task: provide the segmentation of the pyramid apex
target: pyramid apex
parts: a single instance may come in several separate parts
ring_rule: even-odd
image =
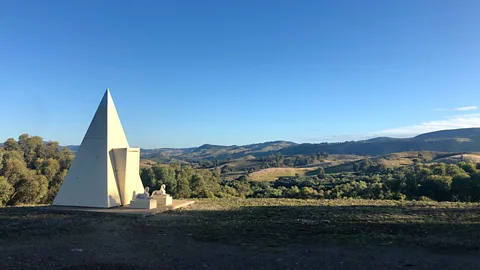
[[[128,151],[129,147],[128,142],[112,98],[109,89],[107,88],[91,122],[66,176],[54,200],[53,205],[77,206],[106,208],[128,204],[133,193],[137,194],[142,193],[144,188],[139,175],[139,152]]]

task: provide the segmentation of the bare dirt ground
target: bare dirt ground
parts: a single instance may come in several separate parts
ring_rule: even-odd
[[[275,200],[212,201],[204,200],[185,210],[171,212],[148,218],[124,217],[82,213],[71,214],[47,213],[31,207],[0,208],[0,268],[5,269],[340,269],[480,269],[480,227],[478,223],[480,215],[477,205],[372,205],[364,202],[337,204],[333,205],[319,202]]]

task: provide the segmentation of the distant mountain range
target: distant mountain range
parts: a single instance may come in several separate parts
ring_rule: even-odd
[[[283,141],[273,141],[271,142],[267,142],[240,146],[234,145],[230,146],[226,146],[206,144],[196,148],[173,149],[169,148],[151,149],[141,149],[142,157],[145,158],[169,158],[173,157],[185,160],[212,159],[225,159],[229,158],[233,159],[245,157],[249,155],[256,157],[259,156],[263,156],[280,151],[284,149],[298,144],[293,142]]]
[[[331,154],[352,154],[366,156],[375,156],[412,150],[413,151],[423,150],[447,152],[480,152],[480,128],[465,128],[467,129],[443,130],[422,134],[412,138],[399,138],[381,137],[360,141],[352,141],[337,143],[323,143],[315,144],[305,143],[299,144],[287,141],[275,141],[239,146],[235,145],[229,146],[214,145],[206,144],[199,147],[187,148],[173,148],[141,149],[142,158],[165,159],[176,159],[185,160],[243,158],[250,156],[259,157],[277,153],[288,155],[302,154],[309,155],[324,152]],[[66,146],[73,151],[78,150],[78,146]]]

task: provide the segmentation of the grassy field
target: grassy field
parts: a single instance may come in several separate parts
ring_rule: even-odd
[[[317,168],[266,168],[268,169],[263,169],[259,171],[249,174],[250,179],[254,181],[274,181],[278,179],[279,177],[284,176],[294,176],[296,175],[303,176],[316,169]]]
[[[198,200],[192,207],[174,212],[176,214],[193,218],[194,222],[189,219],[182,220],[174,225],[190,232],[195,238],[206,241],[217,241],[245,245],[259,245],[276,246],[288,243],[347,243],[359,245],[385,245],[418,246],[455,251],[464,250],[480,250],[480,204],[363,200],[319,200],[273,199],[210,199],[208,200]]]
[[[455,164],[460,162],[461,161],[471,161],[475,163],[480,163],[480,154],[478,153],[471,153],[467,154],[459,154],[441,158],[434,160],[435,163],[440,163]]]
[[[152,160],[146,159],[141,159],[140,162],[140,169],[145,168],[151,168],[152,166],[157,164],[157,162]]]

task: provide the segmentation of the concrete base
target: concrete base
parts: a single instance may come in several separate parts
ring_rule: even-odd
[[[125,216],[138,216],[142,217],[151,216],[158,214],[162,212],[173,210],[190,205],[194,203],[194,201],[182,200],[173,200],[172,204],[167,206],[163,206],[157,205],[157,208],[151,209],[138,209],[127,207],[122,206],[109,208],[96,208],[86,207],[64,206],[52,206],[54,205],[35,207],[35,208],[49,212],[70,213],[74,212],[75,213],[84,212],[88,213],[103,214],[107,214]]]
[[[153,199],[149,200],[143,199],[136,199],[138,200],[134,200],[130,201],[130,206],[128,207],[135,209],[153,209],[157,208],[157,201]]]
[[[151,197],[155,200],[156,200],[158,205],[161,206],[167,206],[172,204],[172,197],[169,195],[152,195]]]

